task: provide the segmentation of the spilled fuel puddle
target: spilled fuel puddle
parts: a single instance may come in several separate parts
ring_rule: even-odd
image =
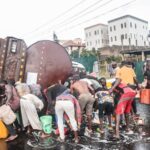
[[[123,131],[121,131],[120,135],[120,139],[118,140],[113,139],[112,134],[113,136],[113,133],[106,130],[104,135],[102,137],[98,132],[94,132],[91,136],[91,137],[84,136],[80,136],[80,142],[77,144],[74,143],[71,137],[68,137],[64,143],[61,143],[56,140],[56,138],[51,137],[43,139],[37,140],[36,138],[33,140],[29,140],[28,139],[27,144],[34,149],[31,150],[49,149],[55,149],[59,148],[61,150],[101,150],[110,150],[108,149],[115,150],[121,150],[123,146],[127,147],[127,145],[133,145],[139,143],[150,143],[150,137],[148,137],[148,135],[143,134],[144,132],[139,128],[140,130],[137,132],[132,133],[134,134],[129,135],[127,134]],[[148,150],[146,149],[140,149],[143,150]],[[131,149],[129,148],[125,148],[127,149]],[[125,149],[124,147],[123,150],[125,150]],[[142,145],[141,147],[143,147]]]

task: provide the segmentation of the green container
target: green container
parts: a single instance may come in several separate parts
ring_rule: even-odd
[[[39,118],[41,119],[40,120],[42,124],[42,128],[45,133],[50,134],[52,131],[52,116],[43,116]]]

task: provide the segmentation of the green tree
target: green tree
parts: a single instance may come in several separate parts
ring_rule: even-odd
[[[71,55],[70,55],[72,59],[80,57],[79,56],[79,50],[76,50],[72,51]]]
[[[79,57],[73,57],[71,54],[72,59],[75,61],[80,63],[84,65],[86,69],[86,71],[91,72],[93,71],[93,66],[94,62],[98,60],[97,57],[97,52],[93,50],[89,51],[85,49],[83,50],[82,51],[80,55],[80,59]]]
[[[107,63],[110,63],[114,61],[115,62],[120,63],[122,60],[123,59],[119,56],[110,56],[106,58]]]

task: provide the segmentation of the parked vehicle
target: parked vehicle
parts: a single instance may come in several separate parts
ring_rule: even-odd
[[[86,72],[86,70],[84,66],[80,63],[73,61],[72,60],[72,64],[73,72],[76,73]]]

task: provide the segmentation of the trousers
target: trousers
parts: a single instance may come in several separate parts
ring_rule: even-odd
[[[63,119],[64,112],[68,115],[71,125],[73,129],[73,131],[77,131],[77,123],[75,119],[75,112],[74,105],[71,101],[67,100],[57,100],[56,103],[55,107],[55,111],[57,116],[58,123],[58,127],[60,134],[60,138],[63,139],[65,138],[64,132],[64,128]]]

